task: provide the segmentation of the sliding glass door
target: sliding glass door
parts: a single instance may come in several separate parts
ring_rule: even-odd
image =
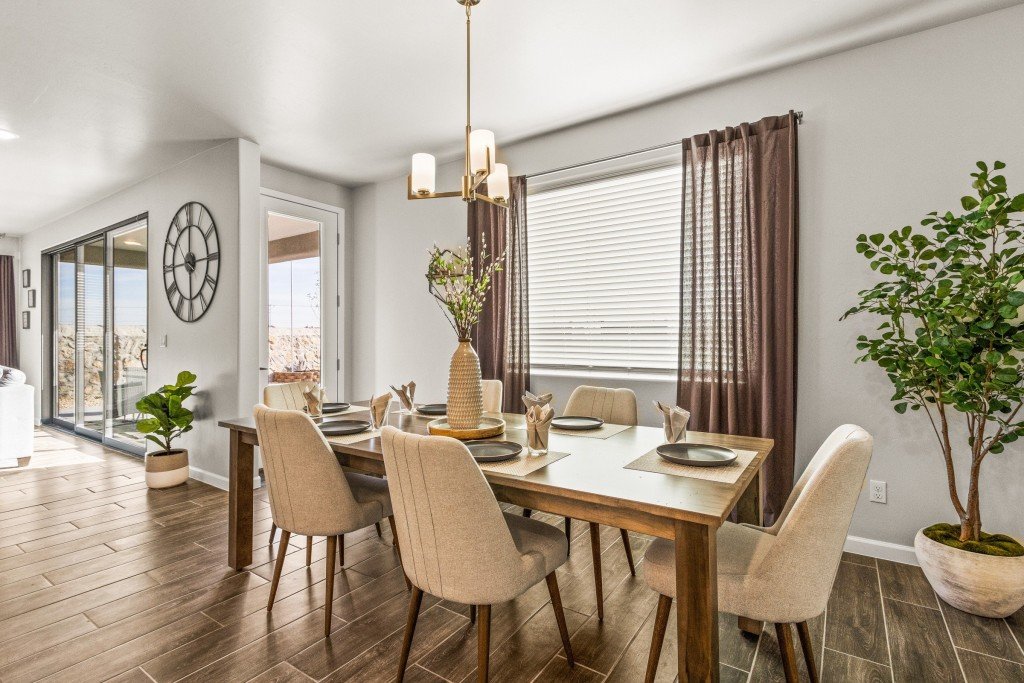
[[[147,311],[147,221],[143,218],[127,222],[52,254],[53,365],[52,370],[53,401],[51,416],[53,422],[82,434],[141,454],[145,452],[145,441],[135,428],[138,417],[134,405],[146,391]]]

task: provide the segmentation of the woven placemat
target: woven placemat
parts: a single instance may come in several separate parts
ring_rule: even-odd
[[[752,459],[756,456],[756,452],[752,451],[733,449],[737,453],[737,458],[731,465],[716,467],[706,467],[682,465],[665,460],[657,453],[656,448],[652,450],[623,467],[627,469],[679,476],[723,483],[735,483]]]
[[[550,429],[550,433],[567,436],[578,437],[602,439],[606,439],[631,428],[631,426],[606,423],[597,429],[587,430],[571,430],[554,427]]]
[[[357,443],[380,436],[380,429],[373,429],[355,434],[340,436],[331,436],[327,437],[328,442],[333,444],[346,445]]]
[[[514,459],[502,462],[486,463],[478,463],[480,469],[485,471],[518,476],[524,476],[538,470],[563,458],[568,456],[569,452],[561,452],[549,451],[546,455],[533,456],[528,454],[528,449],[524,448],[521,454]]]

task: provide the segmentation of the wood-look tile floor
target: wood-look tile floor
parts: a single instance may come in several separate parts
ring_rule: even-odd
[[[290,543],[274,611],[265,612],[275,548],[267,546],[271,520],[264,490],[256,497],[254,566],[240,573],[226,566],[227,493],[194,481],[171,490],[148,491],[140,461],[63,433],[40,430],[30,469],[0,470],[0,680],[9,683],[38,680],[151,682],[192,681],[393,681],[408,597],[388,531],[379,540],[372,528],[346,536],[346,568],[336,575],[333,635],[322,639],[325,541],[314,542],[312,567],[305,567],[305,538]],[[1024,681],[1024,612],[1006,620],[982,620],[940,604],[918,568],[847,554],[841,564],[827,613],[811,625],[824,681]],[[558,575],[578,666],[568,670],[543,582],[513,603],[496,607],[492,619],[492,681],[640,681],[646,662],[657,596],[628,572],[618,531],[604,528],[605,622],[597,621],[587,525],[577,523],[570,560]],[[418,683],[475,680],[476,639],[466,608],[427,597],[424,602],[406,680]],[[722,681],[783,680],[773,628],[754,640],[738,634],[733,617],[720,619]],[[658,680],[674,679],[675,643],[670,628]],[[633,553],[640,559],[650,539],[633,535]]]

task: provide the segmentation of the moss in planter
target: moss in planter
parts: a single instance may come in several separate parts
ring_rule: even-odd
[[[961,526],[941,523],[928,527],[923,530],[924,535],[930,539],[948,546],[965,551],[994,556],[1011,557],[1024,556],[1024,547],[1009,535],[981,533],[981,540],[977,542],[972,541],[962,542],[959,538]]]

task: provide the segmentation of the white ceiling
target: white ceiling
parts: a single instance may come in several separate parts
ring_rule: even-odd
[[[245,137],[260,143],[265,160],[347,185],[401,173],[412,151],[429,151],[445,156],[458,152],[463,122],[463,13],[454,0],[289,0],[0,0],[0,126],[22,136],[0,144],[0,232],[23,233],[157,172],[227,137]],[[646,0],[485,0],[474,11],[474,125],[492,128],[501,144],[761,70],[924,29],[1015,4],[1021,0]]]

